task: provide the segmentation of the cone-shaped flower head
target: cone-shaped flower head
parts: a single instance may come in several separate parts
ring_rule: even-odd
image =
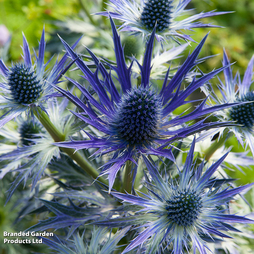
[[[44,56],[46,44],[45,41],[45,34],[43,30],[39,46],[38,56],[35,54],[36,61],[33,65],[28,42],[23,34],[23,63],[16,63],[10,68],[7,67],[1,59],[0,62],[0,74],[2,78],[2,82],[0,82],[0,109],[7,109],[6,113],[0,116],[0,128],[12,119],[24,112],[28,113],[31,107],[35,105],[43,108],[43,103],[48,99],[54,95],[51,84],[56,84],[64,71],[65,71],[64,66],[67,59],[67,54],[65,54],[61,60],[55,64],[50,72],[44,71],[48,63],[44,64]]]
[[[242,104],[237,106],[231,107],[233,108],[229,110],[229,117],[233,119],[232,120],[239,124],[243,126],[243,128],[251,130],[253,128],[254,124],[254,92],[252,91],[250,92],[248,92],[240,97],[236,98],[236,101],[243,102],[248,102],[250,103]]]
[[[11,69],[9,73],[8,78],[12,99],[16,102],[20,104],[27,104],[35,102],[39,97],[42,91],[42,85],[38,79],[37,81],[37,76],[34,71],[30,68],[22,64],[15,64]]]
[[[239,126],[233,126],[228,129],[235,135],[242,146],[245,144],[249,146],[254,157],[254,138],[253,134],[254,128],[254,91],[251,90],[251,85],[253,82],[253,74],[254,56],[250,61],[247,68],[245,73],[243,79],[240,78],[239,73],[234,77],[232,71],[228,57],[225,51],[224,54],[223,64],[227,68],[224,70],[225,84],[220,80],[220,91],[222,95],[221,100],[213,91],[213,95],[211,97],[211,105],[221,105],[225,103],[244,102],[247,103],[240,104],[226,110],[217,116],[223,121],[233,121]],[[208,87],[203,87],[204,92],[207,94],[211,94],[211,89]]]
[[[159,138],[158,128],[160,124],[161,117],[162,111],[162,104],[160,98],[153,89],[149,90],[141,86],[140,87],[133,89],[125,95],[123,97],[117,108],[116,113],[111,126],[111,131],[114,132],[116,137],[123,142],[124,142],[131,147],[137,146],[144,147],[150,146],[154,139]]]
[[[235,188],[229,188],[225,183],[224,179],[217,179],[212,176],[228,154],[223,155],[219,160],[203,172],[204,164],[202,163],[196,168],[193,163],[195,139],[189,151],[183,170],[180,173],[178,180],[165,180],[160,174],[152,161],[145,156],[143,157],[151,178],[147,177],[148,193],[141,196],[112,192],[112,195],[127,203],[126,211],[132,210],[131,204],[135,206],[135,214],[127,216],[123,218],[115,218],[107,221],[97,222],[95,224],[113,227],[117,226],[130,225],[137,226],[145,228],[126,248],[122,253],[126,253],[141,245],[146,249],[146,253],[161,253],[160,251],[168,251],[167,253],[181,254],[189,252],[191,245],[195,254],[197,249],[202,254],[208,253],[207,243],[212,241],[221,240],[225,237],[231,238],[221,231],[238,231],[230,223],[253,223],[253,220],[240,216],[230,214],[228,207],[229,202],[237,194],[250,188],[253,184],[248,185]]]
[[[173,9],[172,0],[154,0],[152,1],[145,1],[143,9],[140,18],[141,22],[147,29],[152,31],[157,24],[156,31],[161,32],[168,28],[172,21],[172,11]]]
[[[129,160],[136,163],[140,154],[151,154],[159,156],[164,156],[172,160],[174,160],[171,150],[166,148],[174,141],[197,132],[217,126],[217,123],[205,123],[203,120],[191,126],[182,126],[187,122],[228,106],[227,104],[213,108],[204,108],[205,101],[201,103],[199,107],[192,112],[183,116],[172,117],[172,112],[177,108],[185,103],[185,99],[195,90],[223,69],[219,69],[214,71],[197,80],[193,79],[192,83],[184,90],[180,90],[181,83],[188,73],[198,62],[196,59],[204,43],[205,37],[202,41],[181,67],[170,81],[168,81],[168,71],[165,77],[163,86],[160,92],[153,88],[150,83],[151,59],[155,32],[155,28],[152,34],[147,45],[142,67],[138,62],[141,74],[141,82],[140,86],[133,85],[131,81],[131,69],[132,65],[128,68],[125,62],[123,49],[113,21],[111,19],[117,66],[110,65],[111,69],[115,71],[119,82],[121,86],[121,92],[119,93],[114,83],[111,75],[90,50],[88,50],[97,66],[97,69],[94,74],[88,67],[70,47],[63,41],[64,46],[71,57],[83,73],[85,78],[89,81],[92,88],[96,93],[99,99],[98,101],[91,95],[87,89],[76,81],[68,78],[83,94],[86,99],[85,101],[58,87],[55,88],[68,98],[84,112],[72,112],[79,118],[88,124],[96,128],[105,135],[99,136],[93,136],[91,132],[87,133],[90,140],[56,143],[57,145],[76,149],[99,148],[95,154],[105,154],[113,152],[113,155],[103,169],[101,175],[109,174],[109,189],[111,189],[118,170]],[[98,72],[100,72],[104,80],[99,79]]]
[[[20,127],[19,130],[20,137],[21,143],[24,146],[29,146],[35,143],[31,139],[38,138],[37,133],[38,135],[41,131],[41,127],[37,122],[31,121],[24,121]]]
[[[211,24],[204,24],[201,22],[193,22],[203,18],[225,14],[228,12],[215,12],[213,11],[205,13],[196,14],[179,21],[178,17],[191,11],[184,8],[189,4],[191,0],[185,0],[181,1],[173,0],[142,0],[138,1],[130,0],[110,0],[109,8],[110,7],[114,10],[112,11],[102,12],[97,14],[108,16],[110,15],[113,18],[124,22],[120,28],[123,31],[129,31],[135,34],[141,33],[143,37],[145,37],[152,33],[154,27],[156,26],[156,37],[158,41],[161,41],[170,38],[176,40],[180,38],[186,40],[192,40],[190,36],[179,32],[181,30],[192,30],[193,28],[208,27],[218,27]]]

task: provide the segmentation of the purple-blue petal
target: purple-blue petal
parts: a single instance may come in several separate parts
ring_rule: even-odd
[[[249,219],[242,216],[233,215],[227,214],[212,214],[214,215],[209,215],[209,217],[220,221],[220,220],[223,221],[228,221],[232,223],[243,223],[254,224],[254,220]]]
[[[128,160],[133,161],[132,157],[131,152],[127,151],[122,156],[117,158],[116,162],[109,168],[106,169],[101,172],[100,176],[102,176],[106,174],[108,175],[109,187],[109,193],[110,193],[114,183],[116,176],[117,173],[121,168]]]
[[[106,139],[95,139],[91,140],[76,141],[64,142],[57,142],[53,144],[60,147],[72,148],[78,150],[82,149],[97,148],[103,146],[107,147],[107,146],[111,145],[111,141],[109,141]]]
[[[211,166],[209,168],[202,176],[199,180],[197,186],[197,188],[203,188],[209,180],[210,178],[217,169],[221,164],[224,160],[228,154],[227,152],[226,154],[225,154],[217,161]]]
[[[160,95],[162,96],[163,100],[163,104],[165,105],[169,99],[171,95],[171,94],[175,89],[177,87],[180,85],[184,78],[190,70],[192,68],[195,66],[195,62],[203,46],[208,35],[206,35],[195,49],[193,52],[187,59],[174,76],[165,88],[161,90]]]
[[[2,60],[1,58],[0,61],[0,73],[5,77],[9,76],[8,75],[9,70],[8,69]]]
[[[130,194],[126,194],[114,192],[111,192],[111,196],[112,195],[124,201],[129,202],[129,203],[138,205],[146,207],[146,206],[151,204],[150,200],[145,199],[141,197],[132,195]]]
[[[122,253],[122,254],[126,253],[130,251],[136,247],[144,243],[147,239],[158,231],[159,227],[158,225],[154,225],[156,226],[146,228],[142,233],[141,233],[133,240],[131,242],[124,250]]]
[[[146,50],[144,56],[143,65],[141,69],[141,84],[145,87],[149,85],[150,74],[151,68],[151,61],[153,49],[154,39],[155,37],[156,27],[154,27],[153,31],[150,36],[149,40],[146,46]]]
[[[244,186],[242,186],[228,190],[229,189],[226,189],[216,194],[211,197],[211,200],[215,200],[216,199],[221,200],[227,198],[232,197],[237,194],[238,194],[243,191],[253,186],[254,183],[250,183],[252,184],[248,184]]]
[[[61,60],[57,63],[55,65],[49,75],[47,79],[48,82],[52,84],[57,84],[59,79],[62,77],[73,63],[72,61],[65,69],[64,66],[65,65],[67,58],[68,60],[68,53],[65,53]],[[73,49],[75,48],[82,37],[80,37],[73,45],[71,48]]]
[[[32,67],[32,63],[31,56],[28,43],[24,34],[23,35],[23,52],[24,56],[23,54],[24,61],[26,66],[30,68]]]
[[[176,97],[170,101],[170,103],[164,108],[163,113],[164,116],[168,114],[183,104],[184,100],[193,92],[197,89],[199,88],[208,81],[224,69],[225,69],[225,66],[214,71],[209,73],[210,74],[205,75],[196,81],[194,79],[193,82],[184,90],[186,91],[182,92],[180,96]]]
[[[113,35],[114,47],[117,65],[116,71],[117,71],[118,78],[122,88],[123,92],[125,93],[129,90],[131,90],[131,80],[130,69],[127,68],[125,61],[123,49],[121,43],[120,38],[118,34],[114,23],[111,17],[110,18],[111,26]]]
[[[37,61],[37,72],[40,73],[43,71],[44,67],[44,54],[46,45],[45,40],[45,30],[43,27],[43,29],[40,42],[39,43],[39,53]]]

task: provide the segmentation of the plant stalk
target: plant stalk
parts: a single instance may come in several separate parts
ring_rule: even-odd
[[[218,149],[224,144],[225,144],[225,142],[229,137],[228,130],[225,130],[221,137],[220,137],[218,141],[216,139],[209,148],[204,152],[206,161],[210,161],[209,160],[216,151]]]
[[[131,193],[132,189],[132,185],[134,173],[134,170],[132,170],[132,163],[131,161],[127,161],[125,167],[125,171],[123,181],[123,188],[122,192],[125,193],[125,191],[129,193]]]
[[[102,0],[102,4],[101,9],[103,11],[105,11],[107,7],[107,0]],[[107,17],[106,16],[102,16],[102,18],[104,25],[107,25]]]
[[[86,15],[91,23],[92,24],[95,26],[98,25],[96,23],[90,14],[90,13],[86,6],[82,1],[83,0],[79,0],[79,2]]]
[[[96,179],[106,185],[108,185],[107,181],[103,178],[99,176],[98,178],[99,174],[96,169],[93,168],[90,164],[79,152],[74,149],[70,148],[61,148],[59,149],[69,155],[72,159],[78,163],[80,167],[84,169],[84,171],[95,179]],[[65,141],[65,135],[58,130],[50,120],[48,116],[42,109],[38,107],[34,107],[33,109],[33,113],[49,133],[54,140],[56,142],[60,142]]]

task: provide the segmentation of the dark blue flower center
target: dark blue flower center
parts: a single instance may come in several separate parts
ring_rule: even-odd
[[[249,103],[248,103],[232,107],[230,110],[230,117],[239,124],[243,125],[243,126],[248,128],[252,128],[254,124],[254,103],[250,101],[254,101],[254,93],[252,92],[250,92],[241,98],[239,98],[238,97],[237,102],[251,102]]]
[[[161,101],[155,91],[151,90],[141,87],[134,89],[125,95],[120,103],[119,103],[115,119],[113,123],[113,130],[117,137],[122,140],[126,141],[129,145],[133,146],[140,145],[149,145],[150,143],[157,135],[158,126],[161,112]]]
[[[157,32],[161,32],[167,28],[168,28],[171,22],[172,6],[172,0],[147,0],[144,6],[143,11],[140,18],[142,23],[148,30],[152,30],[155,26],[155,25],[157,21],[157,26],[156,28]]]
[[[178,191],[172,196],[170,200],[167,200],[167,204],[166,208],[169,220],[171,221],[179,226],[188,227],[188,226],[192,226],[198,217],[199,213],[201,212],[202,204],[201,197],[194,191],[186,190],[182,190],[184,191]]]
[[[17,103],[22,104],[28,104],[32,103],[36,101],[40,95],[42,91],[42,87],[40,83],[37,79],[37,77],[33,70],[21,64],[18,64],[13,67],[12,67],[8,77],[11,94],[13,98]]]
[[[22,145],[25,146],[29,146],[34,144],[34,142],[30,139],[34,139],[39,137],[34,134],[37,134],[41,132],[41,128],[40,127],[37,123],[33,123],[32,121],[27,121],[29,122],[23,122],[19,129],[20,139]]]

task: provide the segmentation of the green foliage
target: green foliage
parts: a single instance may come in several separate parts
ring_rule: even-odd
[[[239,1],[237,0],[208,0],[204,1],[196,0],[192,0],[190,8],[195,8],[196,12],[216,10],[217,11],[234,11],[231,13],[210,18],[208,20],[215,25],[223,26],[225,28],[214,28],[209,31],[211,31],[207,41],[204,54],[206,55],[213,54],[221,54],[217,57],[213,58],[206,62],[205,70],[210,70],[216,66],[220,65],[222,57],[223,48],[225,48],[232,62],[236,62],[234,65],[234,69],[239,70],[240,74],[243,74],[248,63],[254,52],[254,15],[253,17],[254,9],[254,1],[244,0]],[[193,37],[198,42],[207,32],[207,30],[199,28]]]
[[[53,29],[52,21],[65,19],[67,15],[68,16],[74,15],[78,13],[80,9],[79,3],[75,0],[29,0],[31,1],[23,0],[2,0],[0,3],[1,14],[0,19],[0,23],[4,24],[8,28],[12,35],[12,38],[10,50],[10,60],[16,61],[20,59],[20,53],[21,51],[20,46],[22,39],[22,31],[25,34],[27,39],[32,47],[36,47],[39,39],[41,35],[41,31],[44,24],[45,26],[46,34]]]

